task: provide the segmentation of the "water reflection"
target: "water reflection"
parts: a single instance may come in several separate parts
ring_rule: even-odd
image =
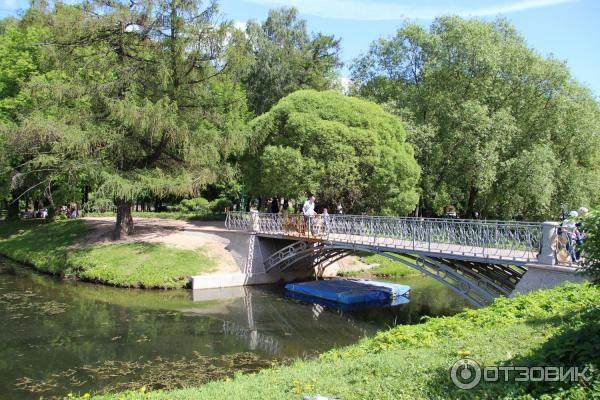
[[[64,395],[69,392],[117,391],[145,386],[168,389],[196,384],[230,375],[237,371],[253,371],[295,357],[310,357],[336,346],[347,345],[397,323],[417,323],[423,315],[450,315],[464,308],[465,302],[437,283],[420,277],[401,280],[412,287],[410,304],[379,310],[342,311],[285,297],[280,287],[233,288],[210,291],[151,291],[118,289],[78,282],[66,282],[33,273],[27,269],[0,259],[0,394],[11,399],[32,399]]]

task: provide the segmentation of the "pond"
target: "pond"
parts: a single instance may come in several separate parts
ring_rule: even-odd
[[[392,308],[343,312],[287,298],[280,286],[245,287],[206,291],[151,291],[120,289],[80,282],[63,281],[35,273],[29,269],[0,258],[0,342],[0,393],[12,399],[31,399],[61,397],[69,393],[89,393],[137,389],[145,385],[148,389],[170,389],[197,384],[231,375],[236,372],[250,372],[299,357],[309,358],[334,347],[352,344],[361,338],[398,324],[417,324],[423,316],[451,315],[468,306],[467,302],[440,284],[428,278],[418,276],[397,280],[412,287],[409,303]]]

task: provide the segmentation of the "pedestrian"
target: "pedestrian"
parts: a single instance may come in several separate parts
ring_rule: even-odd
[[[321,217],[321,222],[322,222],[326,235],[329,231],[330,225],[330,216],[328,212],[328,209],[325,207],[322,212]]]
[[[309,233],[312,233],[313,229],[312,226],[314,222],[315,208],[315,195],[310,195],[307,200],[304,204],[302,210],[304,216],[304,220],[305,224],[308,228]]]
[[[577,255],[575,250],[576,238],[576,220],[578,216],[578,212],[573,210],[569,214],[569,218],[564,220],[562,224],[564,234],[565,234],[567,239],[566,244],[566,249],[569,254],[573,263],[577,262]]]
[[[271,213],[278,214],[279,212],[279,199],[278,197],[274,197],[271,202]]]

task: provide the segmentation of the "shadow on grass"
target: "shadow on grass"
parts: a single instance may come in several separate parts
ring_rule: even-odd
[[[43,223],[36,221],[19,221],[4,223],[0,235],[0,253],[10,258],[23,263],[36,266],[41,271],[61,275],[69,272],[69,266],[67,261],[68,253],[68,248],[82,238],[86,231],[84,222],[79,220],[48,223]]]
[[[504,382],[504,372],[499,372],[500,382],[484,382],[484,378],[475,388],[467,390],[458,388],[452,381],[450,372],[451,366],[436,371],[429,386],[432,390],[428,397],[435,398],[460,399],[536,398],[559,399],[580,399],[597,398],[600,394],[600,374],[598,370],[600,366],[600,307],[596,306],[583,312],[560,317],[555,317],[544,320],[536,320],[527,322],[536,325],[553,325],[559,330],[545,342],[525,355],[511,359],[507,362],[498,362],[491,366],[562,367],[565,372],[572,367],[577,367],[580,372],[586,371],[579,381],[572,382],[568,373],[565,381],[514,382],[518,372],[509,372],[508,382]],[[540,377],[539,373],[534,373],[534,377]]]

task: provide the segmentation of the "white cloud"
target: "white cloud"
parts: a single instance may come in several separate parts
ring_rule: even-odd
[[[480,1],[456,1],[451,4],[447,2],[433,1],[426,5],[414,0],[410,1],[403,1],[399,4],[390,2],[361,0],[246,0],[254,3],[272,6],[292,6],[297,8],[304,14],[336,19],[363,20],[397,20],[406,18],[423,19],[433,19],[441,15],[449,14],[463,16],[487,16],[520,11],[573,2],[579,0],[510,0]]]

